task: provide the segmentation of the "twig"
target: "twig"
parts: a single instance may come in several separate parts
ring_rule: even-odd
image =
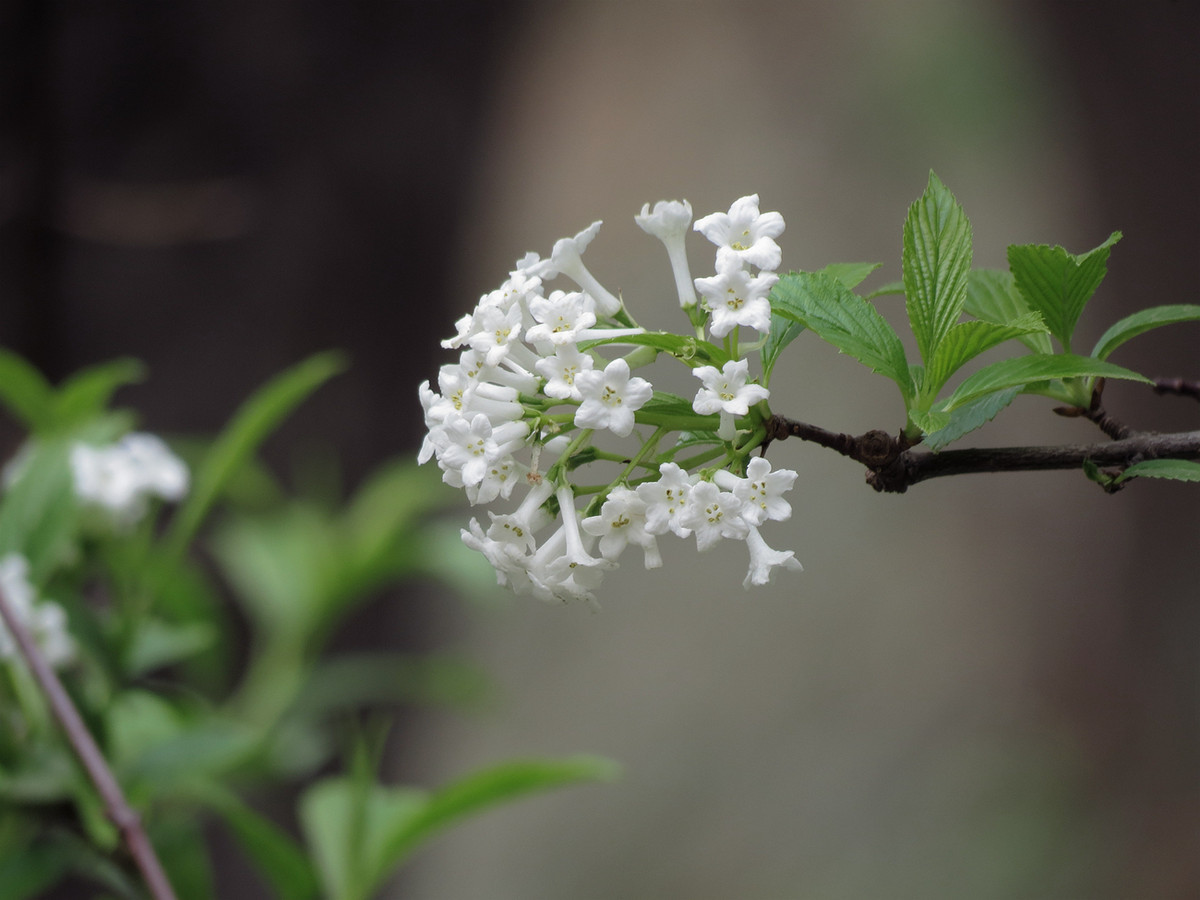
[[[1189,397],[1200,402],[1200,381],[1191,381],[1180,378],[1157,378],[1153,387],[1154,393],[1163,394],[1174,394]]]
[[[172,887],[141,824],[140,816],[129,805],[104,757],[72,701],[26,627],[14,613],[4,592],[0,589],[0,617],[14,639],[75,753],[102,799],[106,814],[118,829],[154,900],[177,900]]]
[[[1125,467],[1142,460],[1160,458],[1200,460],[1200,431],[1165,434],[1143,433],[1100,444],[963,449],[933,452],[916,449],[902,436],[892,437],[881,431],[870,431],[859,437],[841,434],[776,415],[769,424],[768,433],[773,441],[794,436],[825,446],[868,466],[867,481],[878,491],[902,493],[911,485],[937,477],[976,473],[1047,470],[1081,468],[1087,459],[1099,466]]]

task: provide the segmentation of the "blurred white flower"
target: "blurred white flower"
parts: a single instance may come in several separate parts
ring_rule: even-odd
[[[130,433],[114,444],[99,446],[78,443],[71,450],[70,460],[76,496],[85,504],[102,508],[120,525],[132,524],[143,516],[151,496],[172,502],[181,499],[189,488],[189,473],[183,462],[173,454],[162,440],[150,433]]]
[[[30,566],[24,556],[17,554],[9,554],[0,560],[0,588],[11,612],[27,629],[50,666],[57,668],[70,662],[75,656],[75,643],[68,630],[66,615],[58,604],[45,600],[38,603],[36,593],[28,579]],[[4,623],[0,620],[0,659],[21,659],[14,637]]]

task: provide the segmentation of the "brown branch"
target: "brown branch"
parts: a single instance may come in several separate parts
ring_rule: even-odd
[[[1102,395],[1105,384],[1105,379],[1101,378],[1096,382],[1088,408],[1076,407],[1059,407],[1052,409],[1056,414],[1066,417],[1083,417],[1096,424],[1102,432],[1115,441],[1135,436],[1138,432],[1113,417],[1102,406]]]
[[[138,813],[130,807],[103,755],[59,679],[41,652],[29,631],[14,613],[4,592],[0,589],[0,618],[11,634],[79,760],[103,801],[106,814],[118,829],[154,900],[175,900],[175,894],[143,828]]]
[[[1180,378],[1160,378],[1155,380],[1153,391],[1158,394],[1174,394],[1189,397],[1200,402],[1200,381],[1191,381]]]
[[[917,449],[903,436],[893,437],[881,431],[870,431],[859,437],[835,433],[776,415],[767,426],[770,439],[797,437],[820,444],[866,465],[868,469],[866,479],[877,491],[903,493],[910,486],[933,478],[974,473],[1078,469],[1088,460],[1099,466],[1126,467],[1142,460],[1158,458],[1200,460],[1200,431],[1167,434],[1143,433],[1101,444],[962,449],[933,452]]]

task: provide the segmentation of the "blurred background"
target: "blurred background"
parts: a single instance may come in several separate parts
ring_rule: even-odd
[[[415,387],[444,361],[436,342],[522,256],[603,218],[588,266],[650,328],[680,325],[666,255],[632,223],[643,202],[686,197],[700,216],[752,191],[785,216],[784,267],[815,268],[832,261],[884,261],[877,283],[899,278],[901,222],[934,168],[972,218],[977,265],[1003,267],[1008,243],[1054,242],[1081,253],[1122,229],[1105,284],[1079,327],[1085,345],[1116,319],[1146,305],[1193,301],[1200,233],[1200,7],[1187,0],[1040,2],[1033,0],[795,2],[161,3],[35,1],[0,5],[0,339],[57,379],[83,365],[126,354],[146,361],[151,379],[122,395],[156,432],[211,432],[256,384],[317,348],[345,347],[354,368],[313,400],[269,446],[280,466],[323,447],[338,453],[350,485],[387,457],[415,452],[422,428]],[[646,898],[1184,898],[1200,896],[1200,664],[1200,594],[1195,573],[1200,507],[1194,486],[1143,482],[1110,497],[1076,474],[944,478],[894,497],[871,493],[856,466],[819,448],[788,441],[771,449],[774,463],[798,469],[793,518],[765,535],[773,546],[794,549],[807,570],[749,594],[741,589],[745,549],[664,542],[666,566],[648,574],[632,561],[605,580],[599,613],[486,591],[468,601],[428,585],[378,598],[343,640],[458,649],[495,678],[495,699],[483,714],[412,712],[397,729],[390,769],[397,782],[432,785],[506,756],[601,752],[626,767],[620,784],[567,790],[492,813],[436,841],[397,883],[394,897],[464,900]],[[898,429],[901,410],[891,389],[817,340],[801,338],[775,372],[772,408],[835,430]],[[971,441],[989,445],[1098,440],[1091,424],[1053,417],[1046,403],[1027,397]],[[1123,347],[1114,361],[1156,375],[1198,376],[1200,328],[1159,331]],[[1114,385],[1106,405],[1136,428],[1195,429],[1195,405]],[[228,897],[260,896],[230,860]],[[692,274],[704,274],[711,249],[696,240]]]

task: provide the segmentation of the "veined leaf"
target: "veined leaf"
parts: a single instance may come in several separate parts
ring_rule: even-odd
[[[1154,459],[1140,462],[1130,466],[1114,479],[1114,483],[1119,483],[1135,477],[1146,477],[1168,479],[1191,482],[1200,482],[1200,462],[1171,459]]]
[[[909,410],[908,419],[919,428],[923,434],[935,433],[946,427],[951,419],[951,414],[940,411],[925,411]]]
[[[820,271],[833,277],[849,290],[853,290],[873,272],[881,267],[882,263],[834,263],[826,266]]]
[[[990,421],[1002,410],[1009,405],[1020,392],[1020,387],[1011,387],[980,396],[954,410],[950,414],[949,422],[939,430],[925,435],[922,443],[931,450],[938,451]]]
[[[1002,324],[1007,324],[1031,312],[1031,308],[1017,289],[1012,274],[1006,270],[972,269],[968,276],[965,310],[969,315],[982,320]],[[1040,332],[1022,334],[1017,337],[1035,352],[1049,354],[1054,351],[1044,325]]]
[[[1152,329],[1165,325],[1200,320],[1200,305],[1181,304],[1154,307],[1142,310],[1118,321],[1105,332],[1098,341],[1091,355],[1099,359],[1106,359],[1119,346],[1132,338]]]
[[[846,288],[835,278],[828,274],[799,272],[782,277],[771,293],[772,309],[779,314],[803,324],[823,339],[870,368],[894,380],[907,400],[915,394],[902,343],[894,330],[873,306]]]
[[[783,349],[795,339],[805,329],[804,325],[790,318],[773,313],[770,332],[761,354],[764,376],[768,378],[776,361]],[[852,290],[882,264],[876,263],[834,263],[825,267],[822,272],[833,277],[847,289]]]
[[[1041,313],[1050,331],[1060,342],[1066,351],[1070,352],[1072,335],[1080,314],[1106,274],[1106,265],[1110,249],[1121,237],[1119,230],[1093,250],[1081,255],[1072,255],[1060,246],[1036,245],[1013,245],[1008,248],[1008,260],[1017,288],[1032,308]]]
[[[171,523],[169,545],[177,555],[189,543],[226,482],[243,462],[250,458],[274,428],[319,386],[346,366],[343,357],[335,351],[317,354],[276,376],[245,401],[213,445],[195,473],[193,489]]]
[[[920,199],[911,206],[904,226],[902,266],[908,316],[923,361],[928,367],[938,346],[959,318],[964,306],[972,254],[970,223],[951,193],[931,171],[927,188]]]
[[[893,281],[885,284],[871,291],[865,295],[865,299],[870,300],[880,296],[890,296],[899,295],[903,296],[905,292],[905,287],[903,281]]]
[[[982,395],[1006,388],[1024,386],[1053,379],[1096,377],[1130,380],[1153,383],[1143,375],[1101,360],[1069,354],[1018,357],[999,361],[975,373],[960,384],[943,408],[947,411],[951,411]]]
[[[1006,324],[977,320],[956,323],[938,346],[926,371],[923,393],[927,396],[934,396],[952,375],[967,362],[987,350],[1007,340],[1035,332],[1043,332],[1045,327],[1040,316],[1034,312],[1029,312]]]

